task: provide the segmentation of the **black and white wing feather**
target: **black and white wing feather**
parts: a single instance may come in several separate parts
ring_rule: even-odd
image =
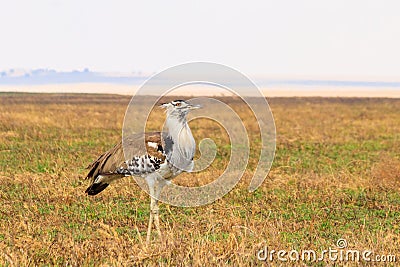
[[[150,132],[143,134],[136,134],[128,137],[103,154],[96,160],[87,167],[89,171],[86,178],[92,180],[91,185],[87,188],[85,192],[90,195],[96,195],[106,188],[112,181],[131,175],[140,176],[144,176],[156,171],[157,171],[166,160],[166,153],[170,148],[172,140],[164,133],[160,132]],[[123,146],[128,150],[124,152],[129,160],[125,160]]]

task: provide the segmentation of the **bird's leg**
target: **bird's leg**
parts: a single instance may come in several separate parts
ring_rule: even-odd
[[[159,199],[162,188],[163,187],[160,182],[156,182],[155,193],[156,200],[155,198],[154,200],[154,204],[153,208],[154,214],[154,221],[157,233],[158,233],[160,240],[162,237],[160,228],[159,215],[159,210],[158,199]]]
[[[150,180],[147,180],[149,188],[150,200],[150,216],[148,226],[148,228],[146,240],[147,243],[150,243],[151,234],[152,226],[154,218],[154,208],[156,200],[155,197],[154,199],[155,193],[156,181],[152,179],[148,179]]]
[[[155,199],[151,196],[150,211],[150,216],[148,226],[146,241],[149,245],[150,242],[151,234],[151,232],[153,221],[153,208]]]
[[[151,197],[150,208],[150,216],[146,240],[147,243],[150,243],[152,226],[154,220],[155,227],[160,239],[162,237],[160,227],[159,216],[159,212],[158,199],[160,195],[161,191],[163,187],[160,182],[156,181],[149,183],[149,192]]]

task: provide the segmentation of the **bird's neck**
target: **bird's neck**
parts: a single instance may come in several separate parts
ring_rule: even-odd
[[[168,116],[166,120],[166,121],[165,125],[168,133],[171,137],[172,138],[177,141],[182,137],[184,137],[184,135],[187,135],[192,136],[192,134],[189,126],[186,120],[186,118],[172,116]]]
[[[172,139],[177,149],[181,151],[186,157],[192,158],[194,154],[195,148],[195,142],[189,126],[187,122],[185,117],[168,116],[165,125],[167,129],[168,134]]]

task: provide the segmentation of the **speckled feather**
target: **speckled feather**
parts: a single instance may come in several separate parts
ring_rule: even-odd
[[[127,150],[125,152],[130,160],[125,160],[122,141],[116,145],[111,149],[103,154],[96,160],[87,167],[89,170],[86,179],[91,179],[92,183],[85,192],[91,195],[94,195],[100,192],[113,181],[122,177],[131,175],[140,176],[145,176],[160,169],[161,165],[166,161],[165,151],[169,149],[165,147],[171,145],[170,143],[172,142],[166,133],[156,132],[151,132],[143,134],[135,134],[124,139],[124,144]],[[143,140],[145,145],[145,149],[140,149],[143,145]]]

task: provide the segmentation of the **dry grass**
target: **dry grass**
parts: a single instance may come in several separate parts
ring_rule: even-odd
[[[96,197],[89,197],[83,194],[88,182],[82,180],[85,174],[84,166],[119,140],[124,113],[129,98],[120,96],[89,95],[60,95],[0,94],[0,100],[0,231],[0,266],[56,265],[60,266],[203,265],[220,265],[245,266],[262,264],[256,258],[257,251],[267,245],[271,249],[314,249],[318,251],[334,246],[337,238],[345,238],[352,249],[370,249],[379,254],[394,254],[400,259],[400,99],[274,98],[269,100],[276,122],[278,136],[276,156],[272,170],[263,185],[252,195],[246,189],[256,162],[254,157],[257,143],[253,147],[249,168],[239,185],[223,198],[210,205],[196,208],[182,208],[160,205],[164,240],[148,246],[143,243],[149,214],[148,197],[131,178],[115,184]],[[220,156],[207,172],[200,174],[186,174],[179,177],[178,183],[193,185],[202,184],[218,174],[226,162],[226,150],[220,149]],[[214,124],[205,121],[191,127],[198,138],[208,136],[223,145],[225,141],[224,133]],[[240,108],[240,100],[225,98],[245,118],[249,112]],[[257,139],[254,122],[250,119],[245,123]],[[327,260],[318,265],[333,264]],[[148,124],[151,129],[159,126],[155,124]],[[279,260],[269,264],[280,265]]]

